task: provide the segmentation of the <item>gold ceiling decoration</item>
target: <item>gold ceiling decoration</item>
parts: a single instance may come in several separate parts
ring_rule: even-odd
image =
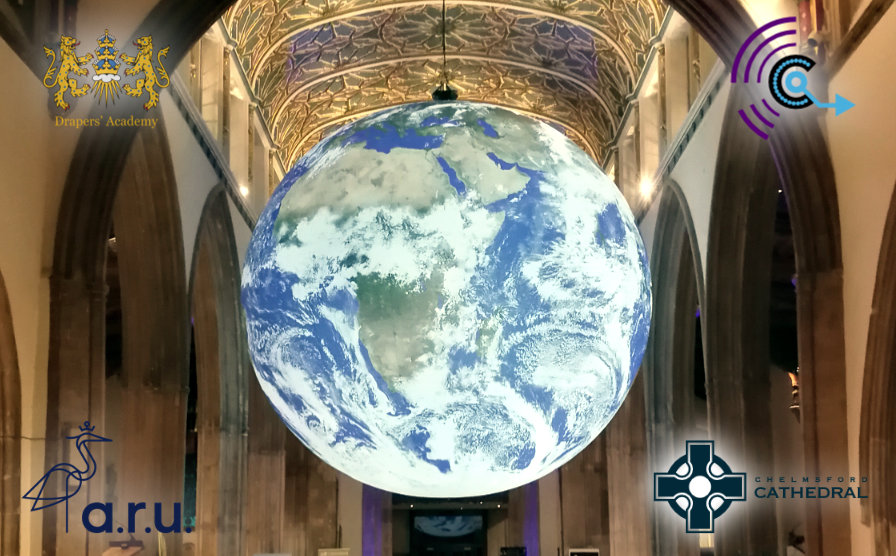
[[[277,139],[285,163],[290,166],[333,128],[374,111],[401,103],[428,100],[441,75],[441,0],[378,1],[374,0],[238,0],[224,18],[236,46],[237,53]],[[623,110],[645,61],[650,39],[656,34],[666,9],[656,0],[538,0],[522,1],[448,0],[447,56],[450,81],[462,100],[484,101],[514,109],[542,119],[562,129],[595,158],[600,161],[617,128]]]

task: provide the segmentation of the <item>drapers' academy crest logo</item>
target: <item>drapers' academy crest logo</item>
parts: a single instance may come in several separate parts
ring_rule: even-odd
[[[77,38],[61,35],[57,50],[44,46],[44,52],[50,63],[43,80],[44,87],[53,90],[53,103],[63,111],[69,111],[72,100],[85,95],[91,90],[98,103],[115,103],[122,91],[129,97],[141,98],[147,96],[143,107],[146,112],[159,104],[159,89],[168,87],[170,83],[168,74],[163,65],[163,60],[168,54],[169,46],[159,49],[155,56],[152,36],[148,35],[137,38],[133,43],[137,51],[132,57],[116,48],[116,38],[107,30],[97,40],[97,47],[94,52],[79,56],[76,49],[80,44]],[[121,74],[122,60],[127,67],[123,70],[124,77],[134,77],[134,83],[124,82]],[[78,76],[93,80],[93,84],[78,82]],[[102,125],[85,122],[81,125]],[[93,71],[92,77],[88,77],[91,66]]]

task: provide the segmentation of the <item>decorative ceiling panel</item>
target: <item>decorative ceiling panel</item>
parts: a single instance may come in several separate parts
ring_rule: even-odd
[[[251,83],[282,150],[283,161],[291,165],[331,127],[381,108],[405,102],[427,100],[441,78],[441,0],[412,0],[384,2],[372,0],[239,0],[224,18]],[[463,99],[490,102],[517,109],[558,124],[599,161],[612,138],[647,51],[665,10],[656,0],[571,0],[502,1],[462,0],[448,2],[447,51],[449,78]]]
[[[277,135],[294,139],[285,144],[282,154],[285,162],[291,165],[335,126],[345,123],[378,109],[402,103],[429,100],[431,91],[441,72],[441,62],[422,60],[386,65],[349,73],[321,83],[305,91],[291,102],[281,117]],[[579,88],[553,76],[503,64],[465,60],[449,61],[449,74],[456,76],[451,82],[463,99],[493,103],[540,117],[563,128],[570,137],[592,155],[596,156],[601,137],[609,131],[611,123],[601,111],[582,108],[595,101]]]

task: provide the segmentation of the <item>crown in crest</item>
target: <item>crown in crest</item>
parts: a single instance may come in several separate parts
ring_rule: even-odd
[[[84,421],[83,425],[79,427],[81,431],[86,432],[93,431],[95,428],[95,426],[91,426],[89,421]]]
[[[96,61],[93,65],[98,75],[117,75],[121,61],[116,60],[118,52],[114,45],[116,41],[115,37],[110,35],[108,29],[106,29],[104,35],[97,39],[98,46],[96,50]]]

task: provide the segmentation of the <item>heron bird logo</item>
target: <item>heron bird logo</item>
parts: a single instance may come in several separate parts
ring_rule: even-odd
[[[64,502],[66,510],[66,532],[68,532],[68,500],[77,494],[81,487],[82,483],[92,478],[97,471],[97,463],[90,451],[88,444],[92,442],[108,442],[112,440],[93,433],[94,427],[90,425],[89,421],[85,421],[83,425],[79,427],[81,432],[77,435],[65,438],[75,440],[75,446],[83,461],[83,468],[80,469],[71,463],[58,463],[48,470],[36,484],[22,498],[33,501],[31,511],[42,510]],[[53,495],[53,489],[46,493],[45,490],[50,482],[63,480],[62,494]]]

